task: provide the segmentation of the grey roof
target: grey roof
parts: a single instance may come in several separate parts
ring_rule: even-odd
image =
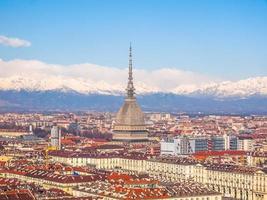
[[[116,119],[116,125],[143,125],[145,124],[144,115],[142,111],[135,98],[126,98],[124,103],[117,114]]]

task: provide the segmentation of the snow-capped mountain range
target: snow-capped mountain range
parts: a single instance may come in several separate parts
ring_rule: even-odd
[[[184,87],[180,86],[175,89],[174,93],[178,94],[189,95],[205,95],[223,98],[232,97],[237,97],[244,98],[246,97],[259,95],[260,96],[267,96],[267,77],[254,77],[256,78],[252,78],[236,81],[225,81],[218,83],[211,84],[205,85],[201,87]]]
[[[93,82],[93,81],[80,78],[74,78],[59,76],[48,77],[47,79],[43,79],[39,80],[35,78],[21,76],[15,75],[17,76],[4,77],[0,78],[0,90],[14,90],[18,91],[22,90],[31,91],[47,91],[56,90],[64,92],[72,91],[83,94],[97,94],[120,95],[124,94],[125,90],[125,85],[119,84],[110,84],[104,81]],[[244,98],[252,96],[267,96],[267,77],[256,77],[237,81],[226,81],[215,83],[203,84],[199,86],[187,84],[183,85],[178,85],[177,87],[167,90],[161,90],[156,87],[151,86],[141,82],[136,81],[135,85],[137,94],[165,93],[170,93],[178,95],[193,96],[208,96],[218,98],[227,98],[229,97]]]

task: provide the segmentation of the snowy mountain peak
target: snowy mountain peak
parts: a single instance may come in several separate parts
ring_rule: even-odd
[[[63,92],[74,91],[83,94],[90,94],[94,93],[99,94],[120,95],[124,94],[125,90],[124,85],[120,84],[110,84],[104,81],[95,81],[88,80],[81,78],[75,78],[59,76],[51,76],[47,78],[41,78],[39,79],[15,75],[17,76],[4,77],[0,78],[0,90],[16,90],[39,91],[59,90]],[[199,86],[191,84],[183,84],[179,85],[173,89],[167,90],[163,90],[153,86],[144,83],[140,81],[136,81],[135,86],[138,94],[156,93],[160,92],[167,93],[172,93],[180,95],[195,96],[211,96],[220,98],[233,97],[238,97],[242,98],[251,96],[256,95],[260,95],[264,96],[267,95],[267,77],[256,77],[238,81],[226,81],[218,83],[211,83],[204,85]]]
[[[240,97],[242,98],[251,96],[258,95],[264,96],[267,95],[267,77],[254,77],[256,78],[251,78],[234,82],[232,81],[227,81],[215,84],[212,84],[204,86],[195,90],[195,91],[191,92],[191,94],[198,95],[206,95],[218,97],[222,98],[227,97]]]

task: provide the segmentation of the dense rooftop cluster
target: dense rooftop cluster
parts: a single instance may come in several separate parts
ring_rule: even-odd
[[[82,186],[78,186],[75,190],[86,193],[91,194],[98,194],[104,197],[111,197],[121,199],[156,199],[180,197],[208,195],[212,195],[219,194],[215,192],[200,184],[188,181],[171,183],[172,182],[165,183],[161,183],[155,180],[146,178],[142,179],[135,178],[125,174],[118,174],[112,173],[107,181],[98,181],[94,183],[90,183]]]
[[[212,190],[207,188],[200,184],[194,183],[196,182],[184,181],[185,182],[181,182],[169,183],[165,184],[165,186],[168,192],[169,195],[170,193],[170,196],[174,196],[185,197],[191,195],[189,196],[206,195],[211,194],[215,194],[217,193]]]
[[[167,163],[170,163],[182,165],[194,165],[198,163],[198,161],[191,157],[185,157],[169,156],[160,156],[158,157],[157,157],[150,159],[151,161]]]
[[[55,156],[71,158],[76,158],[74,157],[81,158],[124,158],[135,159],[146,160],[148,157],[148,155],[144,153],[138,152],[119,151],[109,152],[101,152],[93,151],[85,153],[86,152],[82,152],[64,151],[53,151],[49,153],[51,156]]]
[[[45,189],[40,185],[19,180],[15,178],[0,178],[0,199],[7,200],[21,200],[42,199],[48,199],[56,197],[62,197],[67,198],[72,196],[69,194],[59,189],[54,188],[50,189]]]
[[[267,174],[267,117],[261,116],[187,116],[178,114],[160,113],[146,113],[147,127],[150,133],[149,141],[142,143],[121,143],[112,141],[105,134],[111,135],[114,118],[114,113],[92,113],[20,114],[11,113],[7,114],[0,114],[0,166],[0,198],[7,199],[11,198],[16,199],[30,198],[47,199],[100,199],[106,196],[112,196],[123,199],[154,199],[176,197],[187,197],[191,195],[208,195],[217,194],[213,191],[219,187],[212,188],[196,182],[198,177],[196,169],[209,171],[208,175],[223,173],[243,175],[249,174],[253,176],[259,172],[263,174]],[[174,142],[174,138],[181,138],[185,136],[189,138],[190,142],[202,142],[207,138],[208,149],[186,154],[174,155],[164,155],[161,146],[163,140]],[[51,149],[51,127],[55,122],[62,132],[61,145],[61,150]],[[227,143],[219,139],[225,136],[238,138],[234,141],[229,139],[229,143],[235,144],[239,149],[213,150],[211,140],[215,139],[218,144]],[[49,185],[51,189],[43,188],[43,184]],[[213,177],[209,177],[209,182]],[[72,189],[77,192],[72,193]]]
[[[205,164],[205,167],[208,167],[206,168],[211,170],[218,171],[223,171],[227,172],[242,173],[253,174],[259,170],[258,168],[254,167],[245,166],[225,164]]]

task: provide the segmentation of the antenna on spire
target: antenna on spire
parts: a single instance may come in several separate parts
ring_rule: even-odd
[[[133,80],[132,73],[132,49],[131,44],[130,42],[129,53],[129,75],[128,79],[132,81]]]
[[[127,91],[127,98],[133,98],[134,96],[134,91],[135,89],[133,85],[132,67],[132,47],[130,42],[129,53],[129,66],[128,79],[128,83],[126,91]]]

